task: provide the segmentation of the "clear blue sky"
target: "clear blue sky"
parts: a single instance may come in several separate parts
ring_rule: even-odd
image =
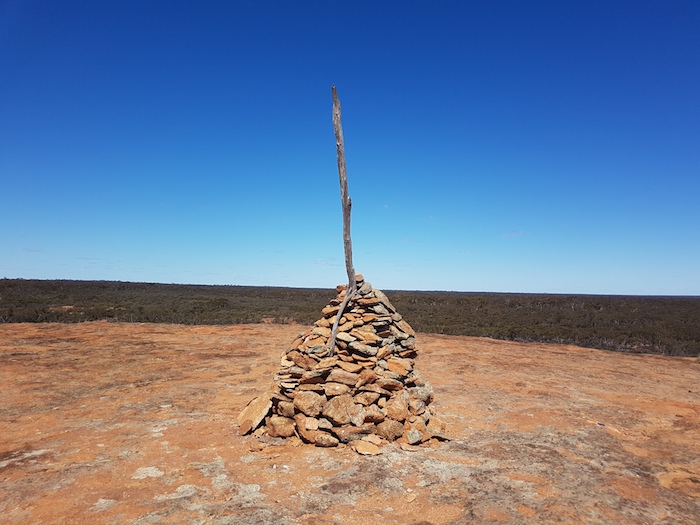
[[[352,231],[355,268],[378,288],[518,292],[700,295],[700,1],[514,1],[249,1],[191,2],[167,0],[74,1],[0,0],[0,277],[322,287],[345,283],[340,199],[331,114],[331,84],[337,85],[342,104],[350,194],[353,200]]]

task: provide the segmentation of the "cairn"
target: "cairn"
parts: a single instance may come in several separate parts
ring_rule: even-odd
[[[444,423],[432,414],[429,406],[433,399],[433,387],[415,368],[416,347],[414,331],[396,310],[384,293],[376,289],[357,273],[357,291],[350,300],[339,323],[334,353],[328,348],[333,324],[346,294],[346,285],[337,286],[338,295],[322,311],[323,316],[307,331],[301,334],[282,355],[279,372],[275,375],[271,392],[252,400],[239,416],[240,434],[247,434],[263,424],[262,432],[273,437],[299,437],[302,441],[322,447],[333,447],[341,443],[350,443],[359,453],[378,453],[377,444],[398,440],[415,446],[432,439],[446,440]]]

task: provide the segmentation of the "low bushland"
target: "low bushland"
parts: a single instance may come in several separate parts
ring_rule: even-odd
[[[385,290],[391,301],[417,331],[455,335],[481,336],[507,340],[569,344],[617,351],[686,356],[700,355],[700,297],[621,296],[441,292],[395,291]],[[315,289],[272,287],[186,285],[98,281],[86,281],[1,279],[0,284],[0,322],[75,322],[97,320],[190,324],[230,324],[272,322],[311,324],[319,317],[320,311],[336,294],[335,289]]]

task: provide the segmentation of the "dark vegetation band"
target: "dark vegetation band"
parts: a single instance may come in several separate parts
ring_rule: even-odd
[[[391,301],[417,331],[453,335],[482,336],[505,340],[567,344],[618,351],[694,357],[700,355],[700,297],[621,296],[399,291],[385,290]],[[334,289],[190,285],[94,281],[0,279],[0,322],[75,322],[99,320],[187,324],[232,324],[265,322],[311,324],[318,319],[320,311],[336,293]]]

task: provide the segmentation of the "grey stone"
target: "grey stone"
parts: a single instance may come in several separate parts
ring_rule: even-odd
[[[363,404],[355,404],[351,409],[348,409],[348,413],[350,417],[350,422],[354,425],[359,427],[364,424],[365,416],[365,412]]]
[[[424,439],[424,438],[423,434],[419,431],[415,429],[412,429],[407,432],[407,439],[409,443],[409,444],[414,445],[421,443]]]
[[[354,341],[349,343],[349,348],[354,351],[362,355],[367,356],[377,356],[377,348],[361,343],[358,341]]]

